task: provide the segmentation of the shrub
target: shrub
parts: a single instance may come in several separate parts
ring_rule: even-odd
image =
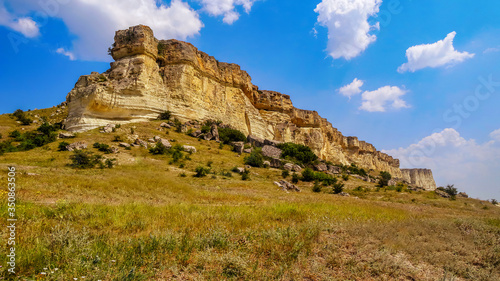
[[[456,199],[456,195],[458,194],[457,188],[454,187],[454,185],[447,185],[445,189],[444,187],[444,192],[445,192],[450,195],[452,200],[455,200]]]
[[[81,169],[87,169],[94,168],[97,164],[101,163],[102,157],[101,155],[96,155],[89,151],[77,150],[70,156],[70,160],[72,161],[71,167]]]
[[[101,168],[112,168],[116,165],[115,164],[116,159],[112,158],[113,159],[106,159],[103,165],[101,165]]]
[[[187,176],[184,172],[178,175],[181,177],[186,177]]]
[[[116,142],[123,142],[123,138],[122,140],[121,136],[114,136],[114,139],[111,141]]]
[[[170,120],[171,116],[171,112],[167,110],[168,111],[165,111],[159,114],[158,119],[159,120]]]
[[[316,181],[313,187],[312,191],[316,193],[317,193],[321,192],[322,188],[322,186],[321,186],[319,181]]]
[[[397,192],[402,192],[404,187],[405,186],[401,183],[399,183],[395,186],[397,187],[395,188]]]
[[[291,173],[287,170],[283,170],[282,173],[282,177],[286,179],[290,174]]]
[[[246,181],[249,180],[250,180],[250,171],[246,169],[245,169],[243,173],[242,174],[242,180]]]
[[[243,133],[238,130],[229,128],[220,128],[218,129],[220,141],[224,143],[224,144],[228,144],[232,142],[236,142],[241,141],[245,142],[247,138],[246,137]]]
[[[207,162],[207,166],[210,167],[211,167],[213,163],[214,162],[210,160],[210,161]]]
[[[203,133],[207,133],[210,132],[211,128],[211,127],[207,125],[203,125],[201,128],[201,132]]]
[[[300,179],[298,174],[294,173],[292,176],[292,183],[296,184],[299,182],[299,178]]]
[[[252,151],[250,155],[244,158],[244,161],[246,165],[249,165],[253,167],[262,167],[264,166],[263,162],[264,162],[263,154],[262,156],[261,150],[257,149],[253,151]]]
[[[388,186],[388,184],[392,177],[390,173],[385,171],[381,171],[379,175],[379,186],[382,187]]]
[[[310,182],[315,180],[315,175],[314,171],[310,168],[307,168],[302,171],[302,176],[301,180],[305,182]]]
[[[342,183],[336,183],[332,185],[332,191],[334,194],[338,194],[342,192],[343,192],[344,184]]]
[[[318,158],[312,151],[310,147],[304,145],[291,143],[282,143],[284,144],[279,144],[278,146],[282,151],[282,157],[287,158],[295,159],[297,161],[303,164],[309,164],[313,162]]]
[[[108,154],[112,153],[112,150],[109,145],[96,142],[96,143],[93,144],[93,147],[106,154]]]
[[[165,146],[160,142],[159,142],[155,145],[156,146],[149,149],[149,152],[154,155],[163,155],[167,153],[168,153],[168,148]]]
[[[491,199],[491,203],[494,205],[497,205],[498,203],[499,202],[495,199]]]
[[[67,151],[67,146],[70,144],[67,142],[63,141],[59,143],[58,147],[58,151]]]
[[[224,144],[225,143],[221,142],[219,144],[219,149],[223,149],[224,148]]]
[[[17,141],[21,141],[20,136],[21,138],[21,133],[17,130],[13,130],[15,131],[10,132],[8,136],[8,137],[13,139]]]
[[[32,120],[26,116],[24,112],[20,109],[17,109],[13,114],[14,117],[16,117],[17,121],[20,121],[22,125],[30,125],[32,122]]]
[[[199,178],[207,176],[207,175],[210,171],[210,168],[206,168],[202,166],[198,166],[195,170],[195,174],[196,173],[194,176]]]

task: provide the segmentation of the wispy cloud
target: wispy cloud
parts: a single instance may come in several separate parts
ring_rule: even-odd
[[[75,55],[71,52],[66,50],[63,48],[58,48],[56,51],[56,53],[61,54],[68,57],[71,61],[74,61],[76,59]]]

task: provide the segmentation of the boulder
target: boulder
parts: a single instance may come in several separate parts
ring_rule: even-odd
[[[113,131],[116,127],[116,125],[114,124],[108,124],[99,132],[104,133],[112,133]]]
[[[300,192],[301,190],[296,186],[295,185],[288,182],[284,180],[282,180],[278,182],[274,182],[274,184],[275,184],[283,190],[286,191],[291,191]]]
[[[196,148],[192,146],[183,145],[183,147],[182,145],[184,151],[186,152],[195,153],[197,152]]]
[[[63,132],[59,133],[58,137],[62,139],[67,138],[74,138],[75,136],[75,134],[71,133],[66,133]]]
[[[152,143],[156,143],[155,139],[151,138],[147,140],[149,141],[147,142]]]
[[[167,148],[170,149],[172,146],[168,140],[166,139],[162,139],[162,137],[159,141],[159,143],[160,143]]]
[[[461,192],[457,194],[457,197],[462,198],[469,198],[468,194],[465,193],[465,192]]]
[[[167,128],[171,128],[171,125],[167,124],[169,123],[164,122],[160,124],[160,127]]]
[[[143,147],[148,148],[148,144],[144,141],[139,138],[137,138],[134,143],[135,144]]]
[[[247,140],[252,146],[259,147],[263,147],[264,145],[264,139],[251,135],[248,135]]]
[[[281,160],[277,158],[273,158],[272,160],[271,158],[270,165],[271,167],[276,168],[281,168],[282,164],[282,161]]]
[[[130,144],[123,142],[119,143],[120,148],[121,147],[125,147],[126,148],[132,146]]]
[[[291,171],[293,171],[294,168],[294,164],[290,163],[285,163],[287,164],[284,164],[283,168],[286,170]]]
[[[323,172],[328,170],[328,166],[326,164],[322,163],[315,165],[315,169],[318,171]]]
[[[248,153],[249,155],[252,151],[252,148],[246,148],[248,149],[243,149],[243,153]]]
[[[295,172],[302,172],[303,168],[298,165],[294,164],[292,170]]]
[[[115,154],[119,153],[119,149],[116,147],[112,147],[110,148],[112,153]]]
[[[276,147],[268,145],[265,145],[262,149],[262,155],[266,157],[274,158],[278,158],[281,156],[282,152],[282,150]]]
[[[436,189],[435,192],[438,195],[444,198],[451,198],[451,196],[447,193],[441,190]]]
[[[328,171],[334,174],[341,174],[342,170],[341,167],[330,165],[328,165]]]
[[[236,171],[240,174],[243,174],[245,172],[245,168],[239,167],[237,169],[236,167]]]
[[[216,141],[217,141],[221,140],[219,138],[218,128],[216,124],[212,124],[210,132],[212,136],[212,139]]]
[[[78,142],[67,145],[66,148],[68,151],[72,151],[86,149],[87,147],[87,145],[85,141],[80,141],[82,142]]]
[[[347,197],[351,197],[349,196],[351,195],[345,192],[342,192],[338,194],[341,196]]]
[[[233,147],[233,151],[234,151],[240,154],[243,152],[244,147],[244,143],[242,142],[232,142],[231,144]]]
[[[206,133],[203,137],[203,139],[209,141],[213,139],[213,136],[211,132]]]
[[[202,134],[201,130],[197,130],[193,132],[190,134],[192,137],[198,137]]]
[[[263,163],[264,167],[270,167],[271,165],[270,161],[264,161]]]

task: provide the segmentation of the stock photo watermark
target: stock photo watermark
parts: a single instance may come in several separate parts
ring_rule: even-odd
[[[40,28],[44,26],[48,23],[50,17],[56,17],[59,13],[62,5],[68,4],[71,0],[40,0],[36,2],[39,10],[34,13],[31,19],[36,23],[36,27]],[[15,32],[11,32],[6,35],[16,55],[19,51],[19,47],[24,44],[26,44],[30,41],[23,35]]]
[[[8,168],[7,188],[8,192],[7,191],[8,198],[7,202],[8,206],[7,211],[7,227],[6,225],[8,235],[7,244],[7,269],[10,274],[15,274],[16,266],[16,224],[17,220],[16,211],[16,168],[12,166]]]
[[[487,78],[480,76],[478,78],[478,83],[473,93],[465,97],[462,102],[453,104],[452,107],[445,111],[442,116],[444,123],[452,125],[447,127],[457,130],[462,125],[464,121],[472,116],[472,114],[478,110],[482,104],[496,94],[500,85],[500,80],[495,81],[491,73]],[[411,150],[407,157],[406,161],[413,166],[419,166],[423,164],[426,157],[430,157],[435,153],[437,146],[437,140],[432,138],[427,138],[425,143]],[[439,129],[436,129],[432,132],[437,133],[443,131]]]

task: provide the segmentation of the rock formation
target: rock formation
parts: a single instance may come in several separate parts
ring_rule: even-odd
[[[74,88],[67,96],[69,114],[65,124],[67,131],[83,131],[99,127],[111,123],[122,123],[137,122],[155,119],[159,113],[169,110],[173,116],[181,121],[204,120],[219,120],[245,133],[263,139],[299,143],[309,146],[321,159],[347,165],[355,163],[362,168],[387,171],[397,178],[403,178],[399,165],[399,160],[376,150],[374,146],[354,137],[345,137],[325,119],[315,111],[297,109],[293,106],[290,96],[272,91],[265,91],[252,84],[250,76],[237,65],[220,62],[188,43],[175,40],[157,40],[153,35],[153,31],[147,26],[139,25],[128,29],[117,31],[111,53],[114,60],[109,70],[102,74],[96,73],[80,77]]]
[[[410,184],[409,185],[423,188],[426,190],[435,190],[437,186],[434,180],[432,172],[430,169],[401,169],[403,176],[404,181],[405,181]]]

